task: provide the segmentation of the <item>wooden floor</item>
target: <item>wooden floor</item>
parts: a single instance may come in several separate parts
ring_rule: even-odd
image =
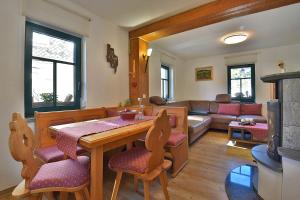
[[[228,146],[227,134],[223,132],[214,132],[210,131],[193,144],[190,149],[189,162],[183,170],[176,178],[169,177],[169,185],[168,190],[170,195],[170,199],[175,200],[226,200],[227,196],[225,190],[224,183],[227,173],[232,169],[242,164],[248,163],[249,164],[253,164],[251,154],[250,152],[251,146]],[[129,176],[125,176],[122,181],[120,191],[118,196],[120,200],[142,200],[143,196],[134,192],[133,189],[133,178]],[[107,169],[105,169],[105,199],[110,199],[114,177],[114,173]],[[158,199],[156,200],[164,199],[158,180],[151,185],[152,199]],[[0,200],[10,199],[9,194],[0,194]],[[142,192],[143,187],[140,182],[139,188]]]

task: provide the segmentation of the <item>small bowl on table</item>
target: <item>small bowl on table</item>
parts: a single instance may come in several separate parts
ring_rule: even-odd
[[[120,116],[122,120],[134,120],[136,115],[137,115],[137,111],[135,110],[125,110],[120,112]]]

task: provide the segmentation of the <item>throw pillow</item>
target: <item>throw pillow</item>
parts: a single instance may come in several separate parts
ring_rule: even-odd
[[[262,104],[241,104],[241,115],[260,115],[261,117],[262,111]]]
[[[240,114],[240,104],[234,104],[231,103],[227,104],[219,104],[218,110],[218,114],[222,114],[229,115],[239,116]]]

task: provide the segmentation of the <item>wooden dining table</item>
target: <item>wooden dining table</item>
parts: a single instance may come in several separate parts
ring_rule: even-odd
[[[91,156],[90,184],[90,200],[103,200],[103,156],[104,152],[105,152],[123,145],[131,144],[134,141],[143,137],[152,125],[153,123],[153,119],[148,120],[140,122],[135,124],[122,127],[107,131],[84,136],[79,139],[79,145],[85,149],[90,152]],[[56,133],[63,128],[70,126],[70,124],[65,124],[63,125],[52,126],[48,128],[52,131],[50,132]],[[72,125],[82,123],[81,121],[77,123],[72,123]]]

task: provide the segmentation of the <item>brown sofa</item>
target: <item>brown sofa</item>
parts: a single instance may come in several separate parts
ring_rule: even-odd
[[[220,103],[224,104],[225,103],[240,103],[238,102],[233,102],[228,94],[220,94],[216,96],[216,101],[199,100],[195,100],[183,101],[169,103],[165,106],[180,107],[187,107],[188,113],[188,126],[189,140],[189,144],[193,143],[195,140],[205,133],[208,129],[212,129],[227,130],[228,126],[231,121],[241,120],[243,118],[253,118],[255,122],[265,123],[267,122],[266,118],[261,115],[241,115],[237,116],[231,115],[218,114],[218,108]]]

